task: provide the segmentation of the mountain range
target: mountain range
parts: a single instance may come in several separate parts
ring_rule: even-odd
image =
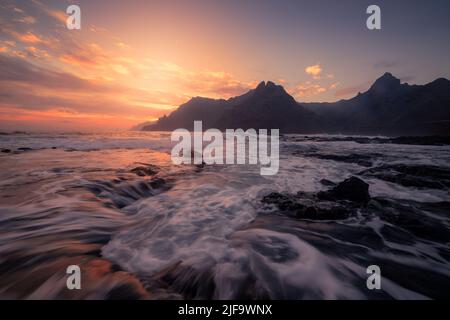
[[[168,116],[164,116],[154,123],[141,127],[145,131],[169,131],[179,128],[193,129],[194,120],[203,120],[203,129],[212,128],[225,129],[229,128],[256,129],[265,129],[278,128],[283,133],[300,133],[311,134],[316,133],[378,135],[450,135],[450,80],[441,78],[424,85],[410,85],[402,82],[390,73],[386,73],[376,80],[368,90],[350,99],[329,103],[299,103],[280,86],[270,81],[261,83],[255,88],[242,95],[225,100],[196,97],[183,104]]]

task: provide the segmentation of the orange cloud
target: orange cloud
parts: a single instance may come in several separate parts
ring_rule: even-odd
[[[0,96],[4,96],[0,109],[11,108],[19,110],[28,110],[28,114],[32,113],[48,116],[51,109],[53,117],[59,116],[63,118],[111,118],[110,125],[125,118],[132,124],[146,120],[160,117],[169,110],[174,109],[188,98],[164,92],[144,90],[126,86],[113,81],[83,79],[71,74],[59,71],[54,71],[31,64],[28,60],[4,56],[0,56]],[[34,51],[33,47],[29,47],[30,52]],[[117,128],[123,128],[123,123]]]
[[[30,56],[34,57],[35,58],[48,58],[49,56],[48,52],[45,50],[40,49],[33,46],[30,46],[26,48],[26,50]]]
[[[336,83],[332,83],[329,88],[331,90],[336,89],[339,85],[339,84],[337,81]]]
[[[67,18],[67,16],[65,12],[57,10],[51,10],[47,8],[45,8],[44,11],[51,17],[62,23],[66,24]]]
[[[312,84],[310,81],[300,84],[295,87],[288,90],[290,94],[297,98],[303,98],[312,96],[317,95],[323,93],[327,91],[327,89],[318,84]]]
[[[67,17],[66,13],[60,10],[55,10],[48,7],[48,6],[37,0],[32,0],[33,3],[40,9],[50,17],[51,17],[57,21],[65,24],[67,19]]]
[[[190,74],[185,80],[186,89],[190,89],[196,92],[203,93],[207,92],[217,97],[225,98],[233,96],[244,93],[247,90],[252,88],[250,83],[243,82],[233,77],[230,73],[223,72],[205,71],[194,73]]]
[[[15,36],[17,40],[18,40],[25,43],[34,43],[32,44],[41,43],[45,41],[42,38],[35,34],[29,31],[25,34],[14,33]]]
[[[313,76],[314,79],[319,79],[322,71],[322,67],[318,64],[314,65],[308,66],[305,68],[305,72],[310,75]]]
[[[90,67],[99,65],[105,63],[109,60],[107,53],[98,45],[94,43],[90,43],[83,46],[79,46],[75,48],[69,53],[62,54],[59,58],[59,60],[67,64],[71,65],[86,66]]]
[[[119,41],[120,42],[116,42],[116,46],[118,46],[120,48],[125,49],[129,49],[130,47],[130,46],[123,42]]]
[[[190,70],[174,63],[163,61],[164,62],[148,59],[137,65],[138,68],[153,76],[155,80],[168,82],[174,85],[188,96],[196,96],[200,95],[215,98],[226,98],[241,94],[255,86],[256,81],[245,82],[237,79],[231,74],[223,71],[203,70]]]
[[[64,54],[59,57],[59,60],[64,63],[71,65],[75,65],[92,66],[96,65],[96,61],[91,58],[93,57],[90,57],[78,54]]]

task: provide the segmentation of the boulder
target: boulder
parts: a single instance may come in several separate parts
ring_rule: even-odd
[[[131,172],[136,174],[137,175],[142,177],[145,176],[150,176],[154,175],[158,173],[158,171],[155,166],[141,166],[131,169]]]
[[[319,193],[318,196],[320,199],[331,200],[348,200],[354,202],[363,203],[367,203],[370,199],[369,189],[369,185],[362,180],[353,176],[340,183],[332,189],[328,191]]]

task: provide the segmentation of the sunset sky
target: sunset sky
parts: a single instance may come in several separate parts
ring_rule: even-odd
[[[87,1],[41,0],[20,1],[0,0],[0,131],[22,130],[59,131],[87,131],[127,129],[138,123],[157,119],[194,96],[226,98],[244,93],[262,80],[271,80],[280,84],[299,101],[334,101],[351,97],[360,91],[366,90],[375,79],[388,70],[408,83],[424,84],[440,77],[450,78],[450,0],[422,1],[379,1],[349,0],[334,1],[198,0],[129,0]],[[366,8],[371,4],[378,4],[382,11],[382,30],[371,31],[366,28]],[[65,10],[69,4],[79,4],[82,13],[81,30],[67,30]]]

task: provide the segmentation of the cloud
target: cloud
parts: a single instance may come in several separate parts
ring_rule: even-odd
[[[62,24],[66,25],[67,19],[67,15],[64,11],[58,10],[52,10],[45,7],[42,7],[44,11],[48,16],[53,18],[54,19],[58,22],[62,23]]]
[[[28,33],[22,34],[16,32],[12,32],[12,35],[18,40],[24,43],[30,44],[29,43],[33,44],[42,43],[44,42],[43,38],[38,35],[34,34],[33,32],[29,31]]]
[[[329,87],[329,90],[333,90],[337,88],[338,87],[340,83],[338,82],[334,82],[336,83],[332,83]]]
[[[308,66],[305,68],[305,72],[310,75],[313,76],[314,79],[320,79],[320,75],[322,72],[322,67],[318,64],[314,65]]]
[[[33,46],[30,46],[25,49],[29,55],[35,58],[40,58],[38,59],[47,58],[50,56],[49,53],[45,50],[40,49]]]
[[[169,99],[182,101],[186,98],[159,92],[152,92],[105,81],[83,79],[69,73],[50,70],[32,64],[20,58],[0,55],[0,90],[1,102],[0,109],[7,107],[12,108],[42,111],[57,109],[71,110],[72,112],[84,115],[91,114],[106,116],[132,117],[146,119],[162,115],[164,110],[176,108]]]
[[[96,66],[100,64],[100,60],[104,57],[100,55],[93,55],[89,54],[90,50],[83,50],[81,51],[74,51],[70,53],[60,55],[59,60],[64,63],[70,65],[75,65],[87,67],[92,67]]]
[[[252,88],[253,83],[247,83],[236,79],[229,73],[224,72],[202,71],[200,72],[195,72],[187,73],[182,79],[186,89],[201,93],[202,92],[211,94],[214,96],[225,98],[241,94]]]
[[[121,41],[119,41],[115,43],[116,46],[122,49],[130,49],[130,46],[127,44]]]
[[[326,92],[327,90],[326,88],[318,84],[314,84],[308,81],[309,82],[302,83],[288,90],[290,94],[297,98],[304,98],[320,94]]]
[[[72,75],[66,73],[53,71],[34,65],[22,59],[18,58],[8,57],[4,55],[0,55],[0,82],[11,82],[24,83],[32,85],[53,88],[62,88],[85,89],[87,88],[86,81]]]
[[[157,80],[164,81],[174,84],[178,89],[190,96],[204,95],[214,98],[227,98],[241,94],[255,86],[256,81],[243,81],[239,80],[229,73],[220,71],[206,70],[192,70],[171,62],[148,59],[142,63],[138,63],[136,67],[146,72],[155,76]]]
[[[123,41],[113,35],[105,28],[91,25],[82,32],[68,32],[62,24],[64,12],[54,10],[37,0],[31,0],[15,11],[11,5],[7,6],[6,15],[2,15],[2,25],[0,45],[0,112],[0,122],[20,114],[20,119],[30,118],[44,120],[47,116],[53,119],[78,119],[107,118],[119,125],[121,119],[133,119],[138,122],[159,117],[195,96],[206,96],[214,98],[225,98],[241,94],[254,87],[257,81],[238,79],[235,75],[219,70],[209,70],[188,68],[169,61],[160,61],[147,58]],[[94,37],[99,43],[92,43]]]

